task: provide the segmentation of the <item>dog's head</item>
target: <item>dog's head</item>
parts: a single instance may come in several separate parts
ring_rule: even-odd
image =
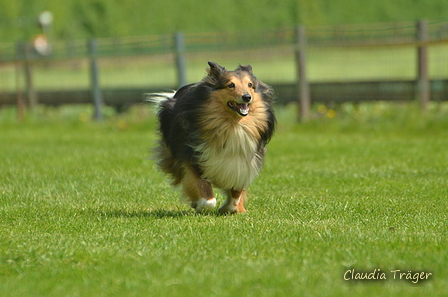
[[[247,116],[249,113],[251,104],[260,99],[259,89],[262,83],[257,78],[253,76],[251,65],[240,66],[233,71],[228,71],[223,67],[214,62],[208,62],[210,67],[208,70],[208,76],[204,77],[204,82],[210,85],[213,89],[213,97],[229,110],[239,116]]]

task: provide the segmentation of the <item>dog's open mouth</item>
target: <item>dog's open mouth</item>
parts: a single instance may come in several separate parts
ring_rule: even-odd
[[[249,112],[249,104],[245,103],[241,104],[234,101],[230,101],[229,100],[228,105],[231,109],[235,111],[242,116],[247,116]]]

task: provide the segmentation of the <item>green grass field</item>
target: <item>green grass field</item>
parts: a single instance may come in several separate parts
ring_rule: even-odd
[[[265,167],[250,189],[250,200],[245,215],[219,216],[215,214],[199,215],[179,202],[179,193],[172,190],[165,178],[148,158],[148,148],[154,145],[156,124],[152,112],[142,106],[122,115],[109,114],[103,123],[90,122],[90,107],[62,107],[58,109],[42,109],[22,123],[16,123],[14,110],[0,109],[0,296],[349,296],[445,296],[448,285],[447,215],[448,211],[448,105],[435,103],[425,115],[412,105],[374,103],[357,106],[345,104],[327,117],[322,107],[316,108],[316,119],[300,124],[295,122],[296,110],[292,107],[278,109],[278,130],[269,146]],[[349,268],[359,272],[384,271],[387,280],[367,281],[343,280]],[[413,284],[411,280],[393,279],[393,270],[432,273],[428,280]]]

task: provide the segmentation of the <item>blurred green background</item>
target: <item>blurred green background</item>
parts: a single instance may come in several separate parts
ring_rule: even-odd
[[[0,35],[3,41],[28,40],[36,34],[41,33],[38,23],[38,16],[42,11],[49,10],[55,15],[51,35],[57,39],[66,39],[96,37],[122,37],[126,36],[171,33],[177,31],[187,32],[206,31],[225,31],[270,29],[298,24],[311,25],[328,25],[354,23],[404,21],[413,21],[423,18],[435,20],[448,18],[448,6],[446,0],[370,0],[364,1],[334,0],[243,0],[209,1],[195,0],[181,1],[175,0],[155,1],[133,0],[22,0],[13,1],[7,0],[0,0]]]
[[[99,85],[103,90],[106,105],[115,104],[119,110],[123,104],[141,102],[143,93],[171,89],[200,80],[204,76],[207,61],[215,61],[231,70],[239,64],[251,64],[258,78],[273,85],[284,102],[296,100],[297,81],[296,30],[298,24],[305,25],[307,42],[307,74],[310,84],[321,84],[318,90],[312,86],[312,102],[387,100],[414,100],[418,89],[417,37],[419,30],[416,20],[428,19],[428,75],[431,91],[431,100],[446,100],[448,93],[448,21],[448,5],[445,0],[421,1],[354,1],[340,0],[296,1],[244,0],[212,1],[72,0],[66,1],[46,0],[10,1],[0,0],[0,37],[0,105],[13,105],[20,101],[20,97],[38,98],[37,102],[44,104],[90,103],[91,72],[89,39],[96,39]],[[181,33],[184,41],[182,55],[177,49],[176,32]],[[41,17],[43,12],[51,12],[52,22],[43,27]],[[176,62],[181,55],[185,62],[182,70]],[[365,83],[377,83],[374,87],[358,84]],[[392,93],[386,98],[382,93]]]

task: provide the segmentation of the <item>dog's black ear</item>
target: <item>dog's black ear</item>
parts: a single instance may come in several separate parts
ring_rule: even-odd
[[[237,71],[243,71],[247,72],[251,75],[253,74],[252,67],[251,65],[243,65],[245,66],[240,65],[239,66],[236,70]]]
[[[214,62],[209,61],[208,64],[210,66],[210,70],[209,68],[208,71],[209,76],[212,76],[217,77],[223,74],[226,70],[225,68],[221,66]]]

